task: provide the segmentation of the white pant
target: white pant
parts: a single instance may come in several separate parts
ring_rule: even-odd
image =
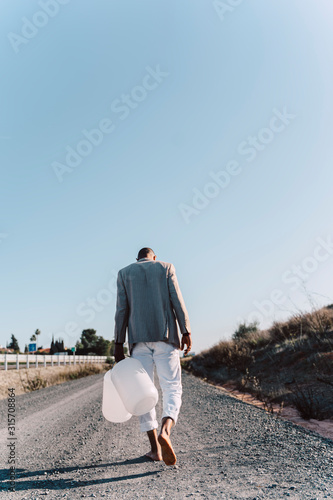
[[[138,342],[133,348],[131,356],[140,361],[154,383],[154,365],[155,363],[157,373],[163,396],[163,412],[162,417],[171,417],[176,425],[181,404],[182,387],[181,382],[181,370],[179,354],[179,349],[170,343],[160,341],[156,342]],[[151,411],[139,417],[141,431],[145,432],[158,428],[155,407]]]

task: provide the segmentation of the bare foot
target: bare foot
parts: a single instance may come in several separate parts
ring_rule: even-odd
[[[151,451],[147,453],[144,455],[154,461],[161,461],[163,460],[162,456],[160,452],[153,452]]]
[[[161,446],[162,452],[163,461],[164,461],[166,465],[175,465],[177,460],[176,456],[171,443],[170,438],[166,432],[161,432],[161,433],[158,437],[158,441]]]

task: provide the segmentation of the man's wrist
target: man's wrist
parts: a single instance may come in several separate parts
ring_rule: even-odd
[[[186,336],[190,336],[192,334],[189,332],[184,332],[186,333],[182,333],[182,335]]]

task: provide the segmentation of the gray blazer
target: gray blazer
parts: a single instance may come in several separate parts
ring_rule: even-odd
[[[126,329],[128,329],[128,339],[130,354],[135,343],[140,342],[168,341],[180,349],[181,339],[177,328],[176,319],[178,323],[181,333],[191,332],[188,314],[178,283],[173,264],[164,262],[151,260],[147,258],[143,258],[119,271],[117,281],[117,302],[115,318],[115,342],[125,343],[126,335]]]

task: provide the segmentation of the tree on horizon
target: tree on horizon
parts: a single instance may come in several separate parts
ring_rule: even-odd
[[[36,338],[37,346],[36,344],[36,349],[38,352],[38,337],[41,333],[42,332],[38,329],[36,329],[35,332],[35,334],[34,334]]]
[[[80,340],[76,342],[76,354],[83,354],[81,355],[93,354],[105,356],[110,356],[111,341],[105,339],[101,336],[97,336],[96,330],[92,329],[87,329],[82,331]]]
[[[59,338],[59,340],[54,341],[54,337],[52,334],[52,339],[50,347],[50,354],[54,354],[58,352],[64,352],[65,350],[64,343],[63,339]]]
[[[8,345],[8,348],[13,349],[15,353],[19,353],[20,351],[20,350],[19,346],[18,341],[14,335],[15,334],[11,334],[11,341]]]

